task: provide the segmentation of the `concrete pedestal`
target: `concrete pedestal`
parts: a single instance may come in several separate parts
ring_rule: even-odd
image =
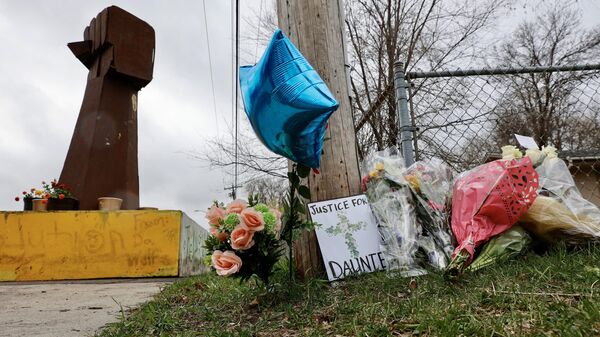
[[[109,212],[93,211],[19,212],[0,212],[0,281],[64,280],[72,279],[160,277],[173,276],[187,276],[201,273],[207,269],[203,263],[205,251],[201,246],[209,233],[180,211],[167,211],[142,210]]]

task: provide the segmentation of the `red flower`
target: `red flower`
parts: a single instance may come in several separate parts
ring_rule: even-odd
[[[33,193],[35,192],[35,188],[31,188],[30,192],[31,190],[31,193]]]
[[[27,195],[27,192],[25,191],[22,192],[23,195]]]
[[[44,196],[45,199],[47,199],[51,197],[49,193],[46,193]]]
[[[364,177],[363,176],[362,183],[362,191],[365,192],[366,192],[367,188],[367,185],[370,181],[370,176],[368,175]]]
[[[15,201],[17,202],[21,200],[20,199],[19,197],[15,197]]]
[[[46,182],[44,181],[42,181],[42,185],[46,185]]]
[[[64,200],[65,196],[64,194],[59,194],[59,196],[58,196],[61,201],[63,198]]]

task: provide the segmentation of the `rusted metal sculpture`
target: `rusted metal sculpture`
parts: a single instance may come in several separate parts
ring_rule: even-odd
[[[122,209],[135,209],[139,207],[139,194],[137,124],[137,101],[138,91],[152,81],[155,43],[155,34],[153,28],[147,23],[118,7],[114,6],[105,9],[96,16],[84,30],[84,41],[69,43],[68,47],[89,70],[85,92],[81,108],[60,178],[60,182],[70,185],[74,194],[80,199],[80,209],[97,209],[98,205],[97,197],[117,197],[123,199]]]

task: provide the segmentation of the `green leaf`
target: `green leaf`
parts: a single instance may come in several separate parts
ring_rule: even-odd
[[[297,169],[297,173],[300,178],[307,178],[310,172],[310,168],[300,164],[298,164]]]
[[[298,192],[302,197],[306,199],[310,199],[311,198],[311,194],[310,190],[307,186],[303,185],[302,185],[298,187]]]
[[[308,222],[304,222],[301,226],[302,229],[307,230],[312,230],[316,228],[318,224],[314,222],[310,221],[306,221]]]
[[[295,172],[288,172],[288,179],[291,185],[294,186],[294,187],[299,185],[300,181],[300,180],[298,176]]]
[[[302,214],[306,214],[305,205],[302,203],[296,203],[295,206],[294,210],[299,213]]]

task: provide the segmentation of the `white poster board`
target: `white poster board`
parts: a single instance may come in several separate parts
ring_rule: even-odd
[[[380,249],[380,236],[377,228],[376,221],[365,195],[358,195],[349,197],[311,203],[307,204],[311,220],[319,224],[315,229],[317,237],[329,280],[332,281],[342,279],[347,276],[371,272],[379,270],[384,270],[386,266],[383,255]]]

